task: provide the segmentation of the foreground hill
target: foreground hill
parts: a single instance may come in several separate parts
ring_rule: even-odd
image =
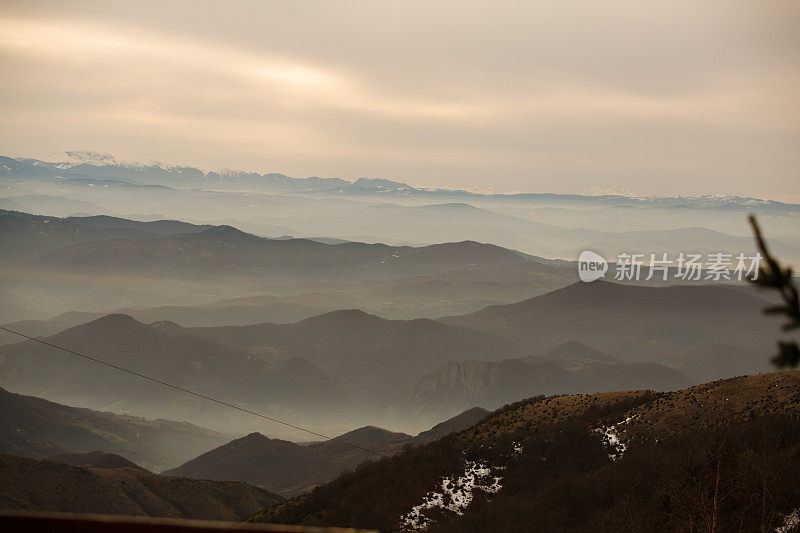
[[[256,406],[284,402],[300,407],[336,397],[336,387],[328,376],[308,361],[297,357],[274,357],[252,354],[190,335],[177,325],[166,323],[145,325],[126,315],[109,315],[48,337],[46,341],[83,353],[92,354],[110,363],[224,400]],[[0,383],[13,390],[48,398],[57,401],[99,409],[136,413],[141,415],[182,420],[209,421],[224,421],[230,419],[230,412],[152,382],[145,381],[31,341],[0,347]]]
[[[281,497],[267,491],[234,481],[217,481],[171,478],[132,468],[84,468],[47,461],[0,454],[0,508],[9,509],[184,518],[215,520],[240,520],[262,507],[280,501]]]
[[[224,443],[228,438],[218,433],[185,423],[162,420],[147,420],[142,418],[67,406],[34,397],[14,394],[0,388],[0,453],[40,458],[69,452],[82,454],[99,450],[105,453],[122,455],[147,468],[157,471],[179,464],[197,455]]]
[[[317,488],[311,493],[262,511],[252,520],[272,522],[380,528],[385,531],[406,530],[453,531],[668,531],[716,528],[720,530],[770,530],[788,523],[800,500],[800,488],[796,482],[800,472],[800,370],[727,379],[671,393],[629,391],[530,399],[501,409],[472,428],[368,465]]]

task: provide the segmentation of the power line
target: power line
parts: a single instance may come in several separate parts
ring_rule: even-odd
[[[383,457],[389,457],[386,454],[373,450],[310,430],[233,404],[208,396],[186,388],[172,384],[114,364],[28,335],[0,326],[0,330],[8,332],[53,348],[59,349],[72,355],[86,359],[155,383],[219,404],[298,430],[344,445]]]

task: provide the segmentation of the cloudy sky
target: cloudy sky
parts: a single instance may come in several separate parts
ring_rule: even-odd
[[[638,194],[738,194],[800,202],[800,3],[793,1],[681,1],[415,2],[350,1],[346,2],[47,2],[2,0],[0,14],[0,153],[49,157],[70,149],[110,152],[122,160],[154,160],[205,167],[281,172],[292,176],[387,177],[418,185],[515,191],[576,193],[582,190],[628,190]]]

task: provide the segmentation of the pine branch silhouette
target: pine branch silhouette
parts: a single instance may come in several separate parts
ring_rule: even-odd
[[[751,214],[748,218],[753,229],[757,245],[766,265],[759,268],[759,275],[754,279],[749,279],[750,282],[760,287],[779,291],[783,304],[766,307],[763,311],[767,314],[778,315],[784,315],[788,321],[781,327],[784,332],[800,328],[800,301],[797,288],[792,281],[792,269],[788,266],[782,267],[778,261],[770,254],[755,216]],[[770,360],[779,368],[800,366],[800,348],[796,342],[790,341],[777,341],[778,353]]]

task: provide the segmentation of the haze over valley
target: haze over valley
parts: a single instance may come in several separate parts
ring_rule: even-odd
[[[743,1],[466,3],[261,1],[205,2],[3,0],[0,8],[0,531],[238,531],[460,533],[491,532],[800,532],[800,179],[800,107],[800,3]]]
[[[160,516],[295,521],[305,516],[279,510],[305,506],[304,494],[323,495],[328,483],[341,484],[346,472],[387,456],[404,462],[419,449],[436,450],[451,438],[525,398],[576,397],[614,391],[647,391],[645,398],[731,377],[770,371],[776,324],[763,310],[778,300],[736,278],[678,282],[674,263],[665,278],[619,280],[614,255],[629,250],[755,253],[755,246],[739,227],[746,213],[756,213],[771,233],[770,249],[793,262],[798,256],[800,206],[735,197],[676,198],[558,195],[485,195],[458,191],[421,189],[383,180],[349,182],[115,164],[58,164],[5,158],[0,175],[5,190],[0,219],[4,303],[0,339],[0,380],[4,416],[0,452],[7,477],[24,468],[28,485],[16,487],[23,508],[70,508]],[[63,466],[40,467],[41,459],[86,470],[99,499],[95,507],[76,507],[70,492],[56,498],[41,493],[42,482],[75,483]],[[578,280],[577,254],[580,249],[604,250],[611,263],[605,278],[588,284]],[[247,506],[210,503],[206,511],[177,511],[188,493],[220,503],[246,494]],[[143,505],[136,490],[126,489],[104,504],[111,486],[122,481],[149,486],[160,499]],[[170,479],[187,479],[176,497]],[[143,205],[160,214],[141,214]]]

